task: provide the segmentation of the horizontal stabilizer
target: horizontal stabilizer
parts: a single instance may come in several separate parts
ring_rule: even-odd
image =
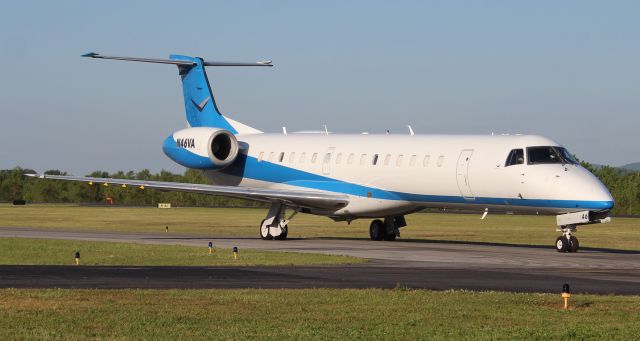
[[[211,89],[211,85],[206,74],[205,66],[273,66],[272,61],[261,61],[253,63],[213,61],[205,61],[201,58],[174,54],[170,55],[168,59],[145,58],[135,57],[102,55],[94,52],[83,54],[82,57],[101,59],[107,59],[164,64],[171,64],[177,66],[179,75],[181,79],[183,91],[183,98],[186,116],[189,127],[214,127],[227,130],[234,134],[253,133],[260,133],[260,131],[236,122],[232,124],[230,120],[223,116],[218,108]]]
[[[196,62],[187,60],[164,59],[132,57],[120,56],[111,56],[98,54],[98,53],[91,52],[81,55],[84,57],[102,59],[108,59],[130,61],[154,63],[179,65],[190,66],[194,66],[198,64]],[[202,66],[273,66],[272,61],[261,61],[252,63],[236,62],[210,61],[203,61]]]

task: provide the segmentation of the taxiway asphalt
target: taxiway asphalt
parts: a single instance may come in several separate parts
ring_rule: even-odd
[[[369,262],[362,264],[326,266],[236,267],[93,266],[16,266],[0,265],[0,287],[122,288],[393,288],[398,286],[440,290],[449,289],[494,290],[522,292],[559,292],[563,283],[570,283],[573,292],[609,294],[640,294],[640,251],[583,248],[577,253],[558,254],[553,247],[488,243],[417,240],[398,240],[394,242],[376,242],[365,239],[321,238],[293,239],[285,241],[263,241],[258,239],[238,237],[194,236],[165,233],[155,234],[41,229],[22,227],[0,227],[0,237],[35,238],[188,245],[205,247],[210,240],[219,248],[233,247],[283,251],[346,255],[367,258]]]

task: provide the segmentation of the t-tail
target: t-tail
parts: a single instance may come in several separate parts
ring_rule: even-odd
[[[182,83],[185,110],[187,121],[190,127],[212,127],[224,129],[234,134],[253,133],[259,133],[260,131],[230,119],[222,114],[217,107],[205,69],[206,66],[273,66],[271,61],[264,61],[252,63],[206,61],[201,58],[181,55],[171,55],[169,59],[159,59],[102,55],[97,53],[88,53],[81,56],[91,58],[108,59],[143,62],[165,64],[173,64],[177,66]]]

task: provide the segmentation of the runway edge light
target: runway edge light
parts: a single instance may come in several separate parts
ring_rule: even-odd
[[[213,244],[211,241],[208,243],[208,246],[209,254],[212,254]]]
[[[237,260],[238,258],[238,247],[236,246],[234,246],[232,250],[233,250],[234,258],[235,259]]]
[[[76,265],[79,265],[80,257],[80,252],[78,251],[75,252],[75,257]]]
[[[561,295],[563,299],[564,303],[563,309],[565,309],[565,310],[569,308],[569,299],[571,295],[570,292],[570,288],[569,284],[565,283],[562,288],[562,293]]]

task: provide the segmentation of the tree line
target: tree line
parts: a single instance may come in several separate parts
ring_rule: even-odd
[[[612,213],[616,215],[640,215],[640,171],[630,171],[609,166],[595,167],[588,163],[582,161],[582,165],[598,177],[609,190],[613,196],[615,201],[615,205]]]
[[[0,170],[0,202],[11,202],[17,199],[23,199],[30,203],[107,203],[108,199],[114,204],[135,206],[156,205],[160,203],[170,203],[175,206],[214,207],[218,206],[229,207],[265,206],[261,202],[211,195],[181,192],[175,192],[146,189],[140,189],[135,186],[128,186],[124,188],[118,185],[103,186],[103,182],[90,185],[83,182],[47,180],[27,177],[23,175],[37,173],[33,170],[16,167],[17,168]],[[207,182],[201,172],[194,170],[188,170],[181,174],[175,174],[164,170],[155,174],[146,169],[139,172],[135,171],[110,173],[102,171],[96,171],[86,176],[92,177],[177,182],[206,184]],[[67,173],[57,170],[48,170],[43,174],[54,175],[67,175]]]
[[[115,185],[106,187],[101,184],[95,184],[91,186],[86,183],[25,178],[24,174],[37,173],[33,170],[16,167],[17,168],[0,170],[0,201],[6,203],[20,198],[33,203],[105,203],[108,198],[112,198],[113,204],[128,205],[155,205],[166,202],[176,206],[199,206],[203,207],[222,206],[228,207],[233,206],[264,206],[263,203],[220,196],[178,192],[167,192],[147,189],[141,190],[133,186],[125,188]],[[616,215],[640,215],[640,172],[625,171],[609,166],[595,167],[583,161],[582,165],[596,175],[607,187],[611,191],[616,203],[612,213]],[[146,169],[139,172],[132,171],[111,173],[100,171],[93,172],[87,176],[105,178],[118,178],[207,184],[207,180],[200,171],[188,170],[181,174],[175,174],[164,170],[155,174]],[[57,175],[66,175],[66,173],[58,170],[49,170],[44,174]]]

